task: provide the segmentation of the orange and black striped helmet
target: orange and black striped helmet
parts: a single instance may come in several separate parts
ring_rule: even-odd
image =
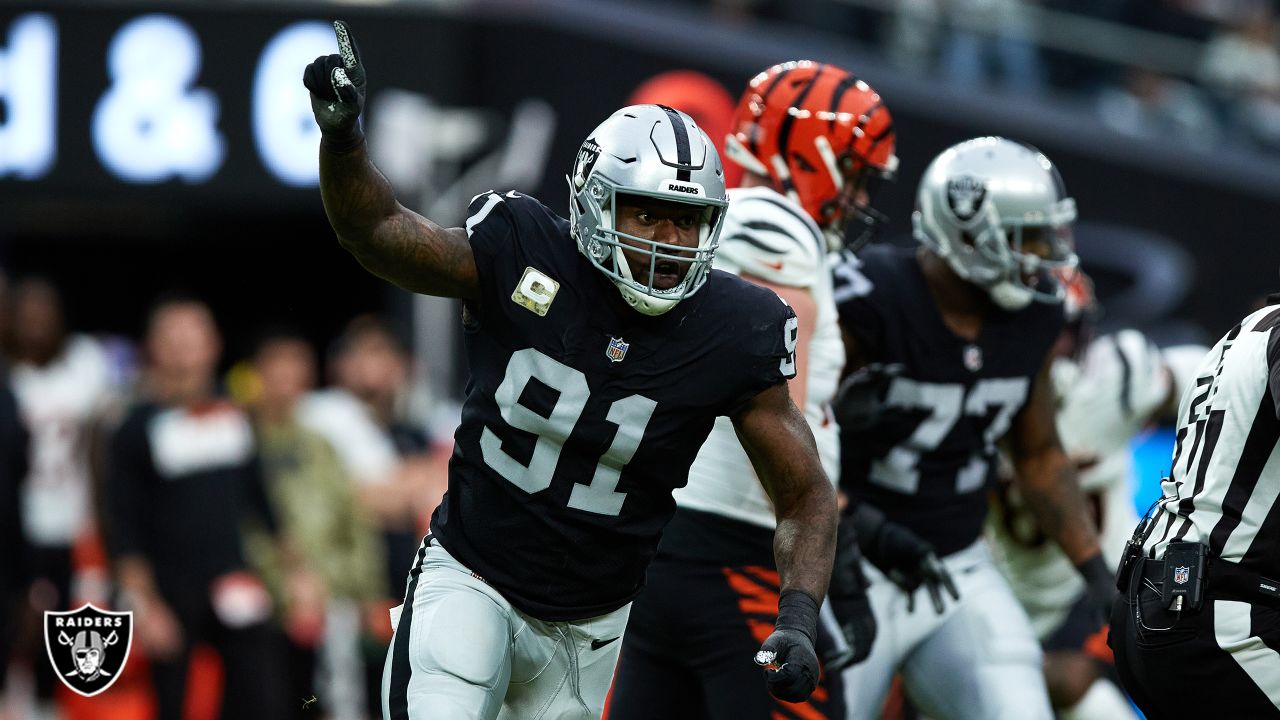
[[[770,178],[776,188],[801,206],[825,232],[834,249],[845,243],[846,224],[854,224],[849,230],[850,245],[859,246],[869,240],[884,217],[869,205],[879,179],[891,177],[896,170],[895,134],[891,115],[876,91],[864,81],[838,66],[805,60],[776,64],[753,77],[739,102],[732,130],[726,139],[726,156],[748,171]]]

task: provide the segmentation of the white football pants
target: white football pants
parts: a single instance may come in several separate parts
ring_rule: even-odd
[[[395,631],[384,668],[382,690],[383,720],[595,720],[602,715],[631,605],[605,615],[576,622],[543,622],[522,614],[433,540],[421,547],[415,559],[422,571],[411,579],[404,606],[392,612]]]
[[[1041,651],[1026,616],[994,564],[984,540],[980,540],[969,547],[942,559],[962,596],[957,602],[944,592],[946,605],[943,615],[935,612],[926,587],[916,588],[913,612],[907,612],[907,594],[864,560],[864,569],[871,584],[869,598],[879,626],[870,658],[843,672],[849,720],[878,719],[895,672],[901,673],[908,696],[926,716],[940,720],[1053,720],[1043,676]]]

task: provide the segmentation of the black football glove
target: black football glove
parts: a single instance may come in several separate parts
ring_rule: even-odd
[[[1100,553],[1077,566],[1086,583],[1085,591],[1087,600],[1093,612],[1093,618],[1097,627],[1101,627],[1109,622],[1113,602],[1117,593],[1115,573],[1111,571]]]
[[[914,613],[914,593],[921,585],[925,586],[936,613],[941,614],[945,611],[943,591],[958,601],[959,592],[952,578],[931,544],[906,527],[888,520],[879,510],[864,503],[859,503],[853,512],[853,520],[862,550],[868,559],[908,595],[907,610]]]
[[[366,92],[366,75],[357,46],[345,22],[334,20],[333,25],[336,35],[339,53],[319,57],[307,66],[304,72],[303,82],[311,94],[311,104],[316,121],[329,145],[355,145],[363,138],[358,120],[363,110]]]
[[[851,516],[845,513],[839,527],[835,561],[828,594],[832,609],[841,629],[846,645],[845,649],[832,651],[823,656],[824,666],[827,672],[835,672],[865,660],[869,655],[876,636],[877,626],[867,595],[867,583],[861,567],[862,558]]]
[[[889,409],[885,402],[892,380],[902,372],[904,366],[896,364],[886,365],[875,363],[863,367],[853,372],[842,381],[832,405],[834,416],[843,432],[862,432],[877,425]]]
[[[819,607],[817,601],[803,591],[787,590],[782,593],[779,600],[779,612],[774,631],[764,642],[755,656],[755,662],[764,669],[766,683],[771,695],[786,702],[797,703],[805,701],[817,686],[820,674],[820,666],[814,647]]]

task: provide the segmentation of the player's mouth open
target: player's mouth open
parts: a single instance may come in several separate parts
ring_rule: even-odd
[[[680,282],[683,269],[680,264],[671,260],[659,260],[655,263],[652,281],[653,288],[664,290],[670,289],[674,287]]]

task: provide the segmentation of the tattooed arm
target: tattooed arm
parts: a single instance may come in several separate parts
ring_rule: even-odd
[[[811,431],[802,414],[789,397],[786,384],[779,384],[758,394],[733,419],[736,431],[774,507],[777,520],[774,542],[774,552],[781,579],[781,591],[801,590],[819,602],[825,596],[834,558],[837,515],[834,491],[821,466]]]
[[[366,93],[366,74],[357,45],[344,21],[333,22],[339,53],[320,57],[306,67],[303,80],[311,95],[312,109],[323,136],[320,146],[320,184],[326,214],[342,245],[371,272],[409,291],[474,300],[478,291],[478,276],[467,234],[462,228],[444,228],[398,204],[389,182],[370,161],[359,121]]]
[[[344,153],[332,152],[322,140],[320,155],[320,186],[327,216],[343,247],[353,254],[367,270],[407,290],[420,293],[473,300],[478,288],[476,265],[466,233],[462,228],[444,228],[404,207],[397,202],[390,184],[371,162],[364,144]]]

